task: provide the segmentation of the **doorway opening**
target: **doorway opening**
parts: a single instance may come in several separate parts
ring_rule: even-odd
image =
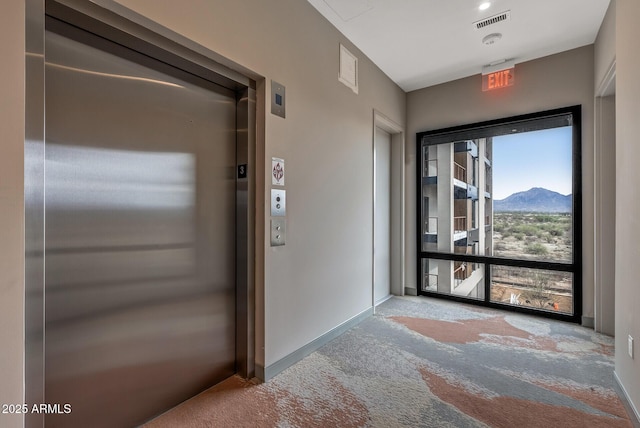
[[[373,163],[374,178],[373,199],[374,203],[373,224],[373,274],[372,305],[375,307],[393,295],[404,295],[404,289],[404,133],[401,127],[393,121],[381,113],[374,111],[373,146]]]
[[[616,176],[616,112],[615,101],[616,97],[615,60],[605,76],[596,94],[595,103],[595,166],[594,180],[595,188],[595,203],[596,209],[594,213],[595,226],[594,233],[594,263],[594,286],[595,294],[594,321],[593,325],[596,331],[615,336],[615,256],[616,190],[615,186]]]

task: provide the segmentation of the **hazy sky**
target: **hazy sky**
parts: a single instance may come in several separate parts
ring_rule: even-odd
[[[493,192],[492,196],[494,200],[504,199],[514,193],[528,190],[534,187],[542,187],[566,195],[572,193],[572,126],[503,136],[493,138]]]

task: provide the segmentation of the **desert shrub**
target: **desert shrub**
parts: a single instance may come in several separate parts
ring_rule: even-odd
[[[548,231],[550,235],[555,236],[561,236],[564,234],[564,230],[560,227],[553,227],[555,228],[550,228]]]
[[[522,233],[515,233],[514,236],[517,240],[521,240],[520,241],[524,239],[525,235]]]
[[[502,232],[502,237],[504,238],[508,238],[506,237],[512,236],[512,234],[510,230],[506,230]]]
[[[525,250],[528,254],[539,255],[547,255],[548,253],[548,249],[542,244],[538,243],[534,243],[526,246]]]
[[[536,226],[527,224],[519,224],[521,225],[517,225],[512,228],[514,232],[515,233],[519,233],[524,234],[528,236],[535,236],[539,234],[540,232],[538,228]]]
[[[545,223],[554,223],[558,221],[558,216],[554,215],[546,214],[542,214],[540,215],[536,215],[534,218],[536,222]]]
[[[527,282],[530,284],[530,291],[524,295],[534,304],[540,307],[540,308],[544,308],[549,299],[550,294],[549,283],[549,279],[546,275],[538,273],[528,274]]]
[[[494,250],[499,251],[503,251],[507,249],[506,245],[504,243],[500,242],[499,242],[494,245]]]

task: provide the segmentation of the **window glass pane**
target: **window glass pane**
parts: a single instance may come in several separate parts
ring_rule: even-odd
[[[491,168],[493,197],[493,255],[514,259],[571,262],[573,257],[572,250],[572,127],[564,127],[497,137],[492,140],[493,160]]]
[[[491,266],[491,301],[516,306],[523,306],[545,311],[573,314],[573,275],[569,272],[559,272],[546,270],[501,266]]]
[[[423,271],[422,286],[422,291],[427,292],[431,292],[475,299],[484,300],[484,280],[485,270],[483,264],[445,260],[429,259],[424,259],[422,262]]]
[[[423,163],[421,204],[422,224],[422,251],[483,255],[487,248],[491,249],[491,241],[486,239],[487,230],[487,221],[491,222],[491,208],[490,197],[483,190],[486,186],[486,139],[478,139],[422,147]]]

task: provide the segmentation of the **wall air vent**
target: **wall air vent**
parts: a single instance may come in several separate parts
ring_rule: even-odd
[[[473,24],[476,29],[479,30],[486,28],[497,23],[506,21],[510,20],[511,15],[509,10],[498,14],[482,20],[474,22]]]
[[[338,80],[350,88],[356,94],[358,94],[358,58],[350,52],[347,48],[340,44],[339,73]]]

